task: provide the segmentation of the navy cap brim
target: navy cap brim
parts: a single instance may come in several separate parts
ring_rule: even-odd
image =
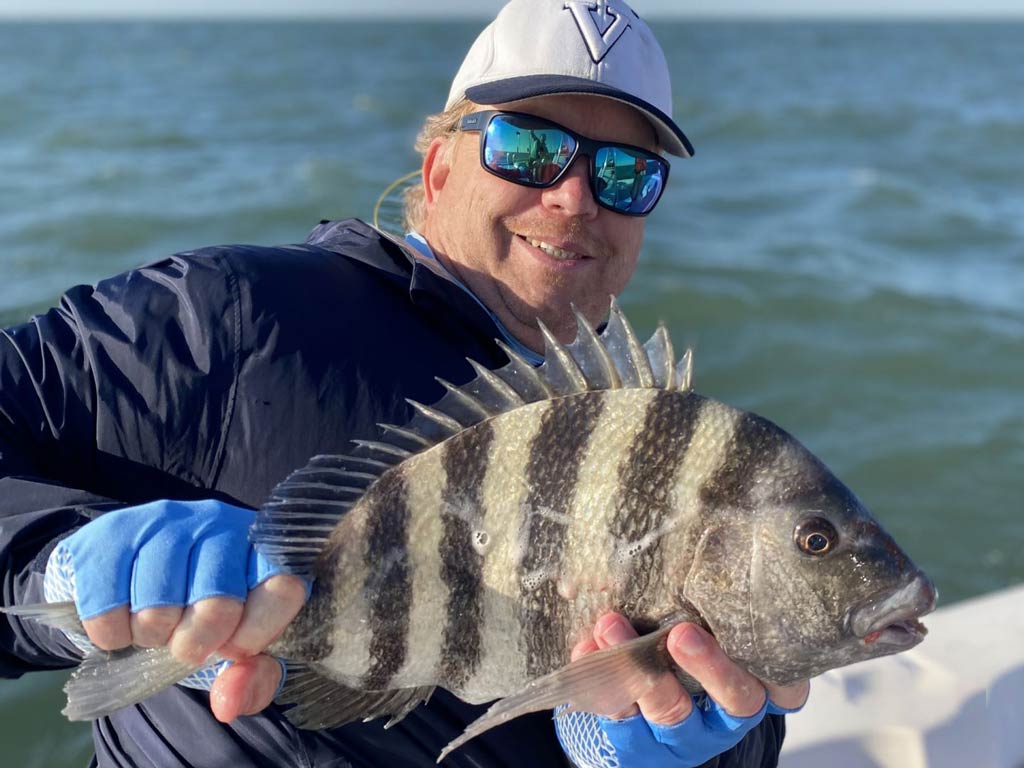
[[[660,146],[671,154],[683,157],[693,157],[694,150],[690,141],[671,118],[649,103],[615,88],[587,79],[561,75],[527,75],[480,84],[467,88],[465,94],[468,99],[478,104],[494,105],[511,103],[535,97],[564,94],[588,94],[610,98],[633,107],[644,113],[656,129]]]

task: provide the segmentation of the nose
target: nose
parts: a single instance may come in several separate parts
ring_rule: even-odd
[[[589,184],[589,157],[577,156],[565,175],[554,185],[542,190],[542,202],[545,207],[554,212],[569,216],[575,216],[590,220],[596,217],[600,209],[595,200]]]

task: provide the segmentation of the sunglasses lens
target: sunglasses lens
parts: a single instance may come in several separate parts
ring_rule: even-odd
[[[483,131],[481,161],[489,171],[513,183],[533,187],[543,187],[552,184],[575,157],[579,141],[566,130],[545,120],[524,115],[495,113]],[[662,193],[668,173],[668,164],[657,155],[643,150],[619,146],[602,146],[597,142],[584,143],[586,154],[592,153],[591,179],[597,200],[602,206],[627,215],[646,215],[654,208]],[[475,123],[470,129],[478,129]]]
[[[563,131],[543,121],[535,121],[520,116],[498,115],[492,119],[485,130],[482,160],[486,167],[496,174],[510,181],[529,186],[543,186],[553,181],[569,161],[576,147],[574,139]]]
[[[655,155],[633,151],[620,147],[604,147],[596,152],[594,159],[594,182],[599,202],[617,211],[632,215],[643,215],[649,213],[657,202],[664,188],[664,182],[667,175],[667,165]]]

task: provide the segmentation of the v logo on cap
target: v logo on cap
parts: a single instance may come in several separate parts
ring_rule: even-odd
[[[571,11],[592,58],[595,64],[600,63],[619,39],[629,26],[628,14],[630,9],[619,6],[616,0],[566,0],[562,9]],[[598,20],[594,15],[595,10],[602,21],[607,21],[602,30],[598,25]]]

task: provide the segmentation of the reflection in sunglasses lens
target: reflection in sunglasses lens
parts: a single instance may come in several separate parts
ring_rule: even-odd
[[[658,199],[662,185],[662,169],[660,163],[655,159],[617,147],[608,147],[597,151],[595,159],[595,185],[600,201],[623,212],[640,213],[648,211]]]
[[[567,163],[575,146],[574,140],[563,131],[527,120],[513,120],[509,117],[499,116],[492,120],[488,126],[483,160],[491,170],[509,180],[530,185],[545,185],[554,180]]]
[[[511,115],[497,115],[489,123],[486,129],[482,161],[491,172],[509,181],[528,186],[546,186],[554,181],[572,159],[577,147],[576,139],[568,133],[544,121]],[[591,179],[597,199],[601,204],[624,213],[646,215],[653,207],[661,194],[666,167],[654,156],[620,147],[605,146],[596,150],[591,159]]]

